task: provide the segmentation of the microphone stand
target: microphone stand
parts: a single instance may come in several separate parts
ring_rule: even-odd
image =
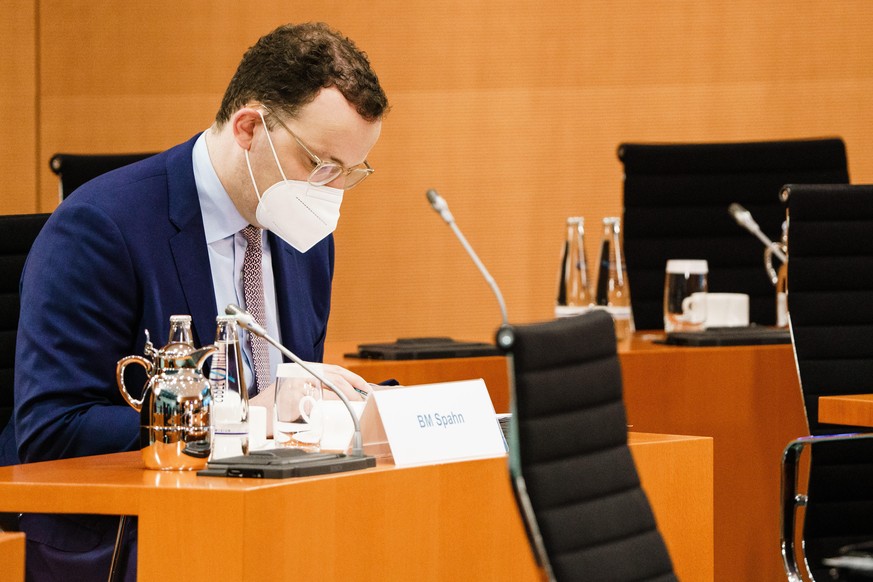
[[[268,334],[266,330],[254,320],[251,314],[234,304],[228,304],[225,310],[226,314],[234,317],[239,325],[251,333],[263,338],[296,364],[300,365],[305,371],[320,381],[338,396],[345,406],[352,418],[354,429],[354,435],[351,457],[364,457],[362,433],[359,420],[353,409],[347,396],[323,375],[315,372],[309,365]]]
[[[445,200],[439,195],[435,189],[429,189],[426,194],[427,198],[434,210],[438,212],[444,221],[448,224],[455,234],[468,254],[471,258],[497,298],[502,318],[502,327],[508,326],[508,320],[506,306],[502,295],[492,276],[490,274],[456,224]]]
[[[788,259],[779,244],[775,243],[764,234],[757,223],[752,217],[751,213],[741,205],[737,203],[733,203],[729,206],[728,211],[737,223],[759,239],[781,262],[785,263]]]

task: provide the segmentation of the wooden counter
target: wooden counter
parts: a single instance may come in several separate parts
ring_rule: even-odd
[[[327,344],[325,351],[324,362],[340,365],[360,375],[370,382],[381,382],[392,378],[404,385],[412,385],[482,378],[487,385],[496,413],[509,412],[508,370],[506,358],[502,356],[488,356],[469,358],[418,360],[378,360],[354,358],[345,355],[356,352],[357,343],[351,342]]]
[[[638,333],[631,339],[619,343],[628,421],[635,432],[698,435],[714,437],[715,551],[716,579],[728,582],[783,579],[779,539],[780,456],[788,441],[808,433],[791,345],[716,347],[677,347],[653,343],[664,334]],[[425,366],[445,380],[484,377],[497,411],[509,410],[507,371],[500,358],[469,358],[456,360],[430,360]],[[346,366],[374,382],[392,376],[405,383],[420,383],[418,366],[411,362],[379,362],[340,358],[343,353],[354,351],[354,343],[328,350],[328,361]]]
[[[791,345],[719,347],[677,347],[652,343],[644,333],[620,346],[628,421],[638,431],[713,436],[715,461],[714,479],[715,505],[716,581],[784,580],[779,537],[780,462],[783,449],[790,440],[808,433]]]
[[[505,457],[401,469],[383,461],[374,469],[335,475],[288,480],[260,480],[198,477],[192,473],[142,470],[139,453],[116,454],[0,468],[0,511],[122,514],[139,515],[139,580],[159,580],[172,571],[174,580],[276,580],[283,572],[302,580],[538,580],[538,575],[510,487]],[[712,441],[705,438],[633,434],[630,444],[647,492],[681,578],[685,581],[712,580]]]
[[[873,394],[858,394],[854,395],[824,396],[819,398],[819,422],[826,423],[873,427]]]
[[[10,582],[23,582],[25,570],[24,568],[25,558],[25,537],[23,533],[13,532],[6,532],[0,531],[0,574],[0,579]]]

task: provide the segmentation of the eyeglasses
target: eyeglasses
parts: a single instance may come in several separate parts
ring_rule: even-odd
[[[273,114],[274,119],[289,133],[306,153],[315,165],[308,176],[307,181],[314,186],[321,186],[334,181],[341,176],[345,177],[343,187],[346,191],[359,184],[366,178],[375,171],[366,160],[361,164],[351,168],[347,168],[335,162],[323,161],[307,147],[301,139],[274,113],[265,107],[266,111]]]

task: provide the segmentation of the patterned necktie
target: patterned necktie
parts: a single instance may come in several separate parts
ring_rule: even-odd
[[[246,309],[260,325],[266,328],[263,281],[261,266],[262,256],[262,238],[260,229],[252,225],[248,225],[241,231],[247,242],[247,247],[244,254],[242,272],[244,298],[246,305]],[[262,338],[249,332],[248,337],[252,355],[252,362],[256,388],[258,393],[265,389],[270,384],[270,363],[268,349],[268,343]]]

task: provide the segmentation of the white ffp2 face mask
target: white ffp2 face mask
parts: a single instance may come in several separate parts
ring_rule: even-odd
[[[250,163],[248,150],[244,150],[246,160],[251,179],[259,200],[256,210],[256,217],[261,226],[277,235],[297,250],[304,253],[333,232],[336,228],[339,219],[344,190],[325,186],[315,186],[305,181],[287,180],[264,122],[265,131],[276,163],[282,177],[282,181],[275,183],[261,194],[257,187]],[[263,114],[259,112],[263,121]]]

